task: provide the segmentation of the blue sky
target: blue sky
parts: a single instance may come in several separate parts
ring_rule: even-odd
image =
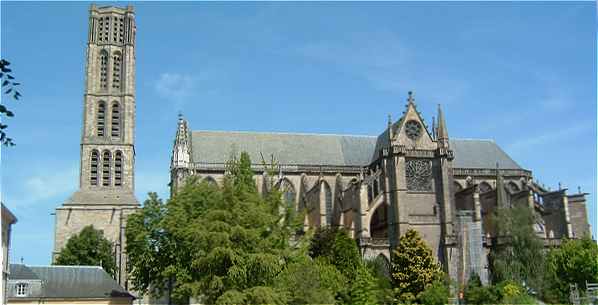
[[[487,3],[469,2],[435,3],[411,2],[205,3],[135,3],[137,22],[137,82],[136,193],[141,202],[151,190],[166,198],[170,155],[179,110],[189,119],[192,129],[269,131],[377,135],[385,128],[388,113],[398,119],[404,108],[407,91],[415,91],[416,103],[429,125],[438,103],[443,104],[450,137],[493,139],[542,183],[555,189],[559,181],[572,192],[589,192],[589,213],[596,233],[596,71],[595,2],[497,2]],[[9,103],[17,117],[6,121],[17,146],[2,149],[2,200],[20,219],[14,228],[11,260],[34,264],[50,264],[55,218],[50,214],[78,188],[79,152],[89,3],[1,2],[1,55],[12,63],[14,74],[22,84],[23,102]]]

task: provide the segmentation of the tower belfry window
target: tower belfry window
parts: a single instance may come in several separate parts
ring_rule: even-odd
[[[122,164],[123,160],[122,159],[122,155],[121,151],[117,151],[115,154],[114,165],[114,185],[117,186],[122,186],[122,170],[123,166]]]
[[[114,102],[112,106],[111,128],[111,136],[116,138],[120,137],[120,119],[121,121],[120,107],[118,102]]]
[[[118,42],[123,42],[124,32],[124,21],[122,17],[120,18],[118,18],[119,23],[118,30]]]
[[[100,50],[100,89],[107,89],[107,78],[108,54],[106,50],[102,50],[101,52]]]
[[[97,127],[96,125],[97,131],[97,136],[102,137],[105,135],[105,106],[104,102],[100,102],[98,106],[97,119]]]
[[[91,154],[90,163],[90,183],[93,187],[98,185],[98,174],[99,156],[98,151],[94,150]]]
[[[104,27],[104,18],[102,17],[100,18],[99,19],[98,36],[98,41],[102,42],[104,39],[103,31]]]
[[[118,29],[119,25],[118,20],[117,18],[113,18],[113,42],[117,42],[118,40]]]
[[[112,88],[116,89],[120,89],[121,73],[122,69],[121,68],[121,54],[117,52],[118,53],[114,53],[113,58],[112,80]]]
[[[111,160],[110,152],[108,151],[104,151],[102,157],[102,185],[105,186],[110,186],[110,182],[111,178],[110,176]]]

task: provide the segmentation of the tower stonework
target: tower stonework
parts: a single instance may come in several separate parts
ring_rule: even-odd
[[[97,229],[103,230],[105,236],[113,242],[113,249],[118,271],[117,281],[126,287],[126,259],[124,233],[126,218],[138,208],[139,204],[134,195],[134,164],[135,158],[134,139],[135,117],[135,20],[133,8],[105,7],[97,7],[93,4],[90,9],[88,39],[86,57],[86,69],[80,163],[79,189],[56,210],[55,237],[53,260],[65,245],[68,239],[86,226],[91,225]]]

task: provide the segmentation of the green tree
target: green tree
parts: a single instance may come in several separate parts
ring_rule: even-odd
[[[325,227],[317,229],[312,239],[309,249],[309,254],[312,258],[316,258],[320,257],[332,264],[345,276],[349,279],[355,278],[358,270],[362,263],[362,259],[355,241],[348,234],[346,230],[334,227]]]
[[[378,294],[377,292],[378,288],[376,285],[376,279],[364,264],[363,264],[357,268],[356,277],[353,281],[351,285],[350,296],[351,304],[358,305],[374,305],[379,304]]]
[[[369,271],[374,277],[375,281],[375,288],[374,292],[376,295],[376,300],[377,304],[393,304],[394,298],[391,280],[390,276],[389,263],[387,263],[386,259],[380,256],[377,257],[377,258],[365,261],[365,264]]]
[[[465,300],[467,304],[472,304],[476,305],[480,304],[496,304],[500,301],[502,297],[499,290],[494,286],[491,285],[487,286],[483,286],[478,275],[476,274],[472,274],[465,288],[464,295]]]
[[[3,94],[11,97],[16,101],[18,101],[21,95],[17,88],[21,83],[16,82],[14,78],[11,73],[12,71],[9,67],[10,63],[4,59],[0,59],[0,75],[1,89],[4,91]],[[0,97],[0,144],[7,146],[13,146],[14,144],[12,138],[8,137],[6,130],[8,126],[2,123],[6,118],[14,116],[14,113],[8,109],[8,108]]]
[[[397,248],[392,252],[391,265],[393,286],[397,292],[397,296],[400,302],[412,302],[429,286],[443,278],[443,273],[440,266],[433,256],[431,250],[415,230],[409,229],[400,239]]]
[[[162,291],[166,289],[169,282],[163,272],[161,267],[168,263],[171,251],[171,245],[167,233],[162,226],[162,222],[166,212],[164,203],[158,197],[156,193],[151,192],[148,199],[144,203],[143,208],[128,217],[125,233],[127,242],[126,246],[129,262],[129,279],[135,288],[141,291],[147,291],[150,285],[158,291]]]
[[[330,304],[339,303],[336,299],[340,293],[346,289],[347,282],[347,278],[342,274],[332,265],[322,258],[312,259],[307,256],[302,256],[301,258],[287,266],[276,279],[275,283],[276,287],[286,295],[286,303],[295,305],[304,304]]]
[[[203,302],[211,304],[216,302],[224,304],[237,300],[265,300],[269,290],[270,301],[281,300],[281,294],[270,289],[259,289],[255,287],[273,287],[275,278],[285,270],[285,266],[297,260],[297,256],[306,256],[306,250],[300,251],[302,242],[290,243],[291,238],[298,229],[297,222],[289,209],[282,202],[281,194],[273,187],[262,197],[257,191],[250,166],[251,162],[247,153],[242,153],[238,160],[233,158],[227,165],[227,173],[221,188],[191,179],[164,205],[152,194],[142,209],[130,218],[126,230],[132,282],[135,290],[146,292],[151,287],[156,289],[150,292],[157,296],[170,289],[171,295],[176,302],[182,302],[191,297],[199,298]]]
[[[577,284],[580,290],[584,291],[586,282],[594,283],[598,282],[598,245],[591,238],[587,236],[581,239],[566,240],[560,247],[551,249],[548,254],[545,274],[548,285],[548,290],[543,294],[546,301],[554,303],[569,303],[569,284]]]
[[[529,286],[537,290],[541,290],[542,284],[542,272],[544,269],[545,258],[542,241],[537,237],[533,227],[535,221],[533,212],[526,206],[517,206],[515,207],[498,209],[493,219],[493,223],[498,237],[498,241],[490,254],[490,259],[493,283],[497,283],[510,280],[520,284],[525,283]]]
[[[441,305],[448,304],[448,299],[450,295],[449,288],[447,284],[441,281],[435,281],[430,285],[419,295],[418,299],[421,304],[430,305]]]
[[[103,236],[103,231],[94,229],[93,226],[87,226],[79,233],[69,238],[65,246],[56,258],[55,265],[73,265],[96,266],[100,266],[114,278],[116,270],[116,265],[112,247],[112,243]]]

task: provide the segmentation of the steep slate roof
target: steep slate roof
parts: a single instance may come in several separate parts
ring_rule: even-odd
[[[16,264],[10,264],[10,271],[9,280],[40,280],[43,282],[41,294],[35,297],[50,298],[100,298],[123,297],[131,298],[134,297],[112,279],[100,266],[27,266]]]
[[[191,136],[192,156],[193,162],[210,163],[223,163],[227,161],[232,153],[247,151],[254,162],[258,164],[261,160],[260,151],[267,160],[272,153],[281,164],[293,165],[365,166],[369,164],[375,159],[378,149],[386,145],[388,141],[386,132],[378,136],[331,135],[327,134],[276,133],[256,132],[218,131],[192,131]],[[497,161],[501,169],[521,169],[495,142],[488,140],[458,140],[450,140],[451,147],[456,155],[452,167],[459,168],[496,168]]]
[[[39,278],[28,266],[21,264],[10,264],[9,267],[9,278],[12,280],[39,280]]]

